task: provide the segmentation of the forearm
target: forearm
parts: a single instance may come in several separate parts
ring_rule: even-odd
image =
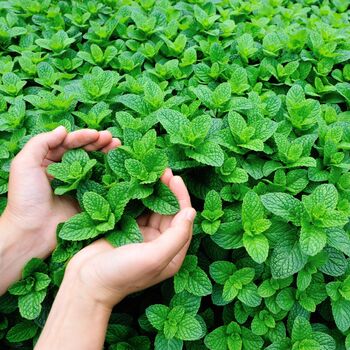
[[[25,264],[34,257],[43,259],[47,257],[54,248],[54,242],[49,244],[45,237],[49,237],[51,234],[43,235],[36,230],[25,229],[25,222],[15,219],[5,211],[4,213],[0,218],[0,295],[4,294],[10,285],[20,279],[22,270]],[[54,232],[56,228],[50,227],[47,223],[45,230]]]
[[[21,272],[26,262],[32,258],[31,247],[25,243],[25,239],[22,234],[22,233],[17,230],[2,217],[0,219],[0,295],[4,294],[10,285],[21,278]]]
[[[58,292],[47,320],[44,328],[36,345],[35,350],[59,350],[63,349],[68,350],[74,349],[95,350],[103,348],[104,341],[111,310],[93,300],[79,285],[77,278],[65,277]]]

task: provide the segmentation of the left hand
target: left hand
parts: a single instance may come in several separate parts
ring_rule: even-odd
[[[13,160],[11,164],[8,195],[8,204],[1,218],[2,223],[16,232],[19,238],[17,244],[26,245],[25,249],[33,256],[43,258],[47,257],[56,246],[56,228],[59,222],[64,222],[79,211],[78,203],[68,196],[56,196],[53,192],[46,171],[47,166],[53,162],[60,161],[64,153],[68,150],[81,147],[88,151],[100,150],[105,153],[121,144],[120,140],[112,138],[110,131],[100,131],[85,129],[68,133],[65,128],[61,126],[50,132],[40,134],[30,139]]]

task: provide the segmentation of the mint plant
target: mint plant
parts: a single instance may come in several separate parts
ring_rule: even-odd
[[[50,164],[48,168],[48,173],[53,176],[56,180],[61,181],[55,189],[55,194],[61,195],[69,191],[76,189],[81,181],[88,176],[92,169],[96,163],[96,159],[90,159],[88,154],[83,150],[70,150],[64,154],[62,161],[63,162]]]
[[[62,125],[69,131],[85,128],[108,130],[123,144],[106,155],[79,149],[67,152],[60,161],[49,165],[48,173],[56,195],[67,195],[78,201],[81,212],[57,226],[57,247],[45,261],[35,259],[27,263],[22,276],[0,299],[0,349],[32,349],[41,331],[70,259],[84,247],[99,238],[104,238],[114,247],[144,241],[136,218],[150,212],[171,216],[178,212],[179,204],[171,191],[159,180],[167,167],[184,179],[197,212],[191,245],[181,268],[174,277],[153,288],[128,297],[113,311],[104,346],[109,349],[257,350],[350,349],[349,237],[350,197],[350,117],[349,2],[345,0],[251,1],[99,1],[55,0],[33,1],[2,0],[0,11],[0,214],[6,207],[11,161],[31,137]]]
[[[18,297],[18,306],[20,314],[23,318],[30,320],[36,319],[40,314],[42,307],[42,303],[46,296],[49,285],[51,280],[47,273],[48,272],[47,265],[41,260],[33,257],[25,266],[22,273],[22,279],[12,285],[9,289],[9,293]]]
[[[200,339],[204,334],[201,323],[192,312],[186,312],[186,309],[182,306],[176,306],[172,308],[160,304],[156,304],[147,308],[146,312],[147,318],[151,324],[158,332],[155,341],[155,349],[162,349],[170,346],[176,349],[181,349],[183,345],[183,340],[188,341]]]

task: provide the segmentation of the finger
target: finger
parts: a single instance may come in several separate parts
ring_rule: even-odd
[[[87,145],[96,141],[99,137],[99,132],[95,130],[89,129],[84,129],[75,131],[68,134],[61,145],[55,149],[49,152],[47,156],[48,159],[55,162],[60,161],[63,155],[66,151],[71,149],[83,147]]]
[[[151,227],[155,229],[159,229],[160,228],[160,224],[164,216],[158,213],[152,213],[149,218],[147,225],[147,226]]]
[[[161,233],[157,230],[149,227],[142,226],[141,225],[140,230],[143,236],[144,240],[144,242],[149,242],[154,240],[158,238],[160,234]]]
[[[164,172],[160,179],[161,179],[161,180],[165,185],[169,187],[169,185],[170,181],[173,176],[172,170],[169,168],[167,168]]]
[[[48,153],[53,149],[57,147],[63,143],[67,135],[66,129],[62,126],[61,126],[50,132],[40,134],[36,136],[29,140],[23,148],[18,154],[15,159],[17,159],[18,163],[26,167],[30,167],[41,166]]]
[[[158,283],[173,276],[178,272],[182,265],[185,258],[190,245],[192,236],[191,236],[185,245],[169,264],[162,271],[159,277],[161,279]]]
[[[171,225],[172,219],[173,221],[174,216],[162,216],[162,217],[159,224],[158,228],[160,232],[165,232]]]
[[[180,209],[185,209],[183,208],[191,207],[191,202],[190,197],[185,184],[180,176],[172,176],[171,170],[169,169],[171,173],[166,171],[163,176],[165,176],[164,181],[169,180],[168,186],[177,198],[179,203]],[[166,216],[158,214],[153,214],[150,218],[148,224],[151,227],[158,229],[163,232],[169,227],[173,217],[171,216]]]
[[[145,214],[141,216],[138,219],[137,217],[137,222],[139,226],[146,226],[148,222],[150,215],[148,212],[147,214]]]
[[[157,214],[153,214],[150,218],[147,224],[151,227],[158,229],[162,232],[164,232],[170,225],[173,216],[168,216]],[[168,188],[170,185],[170,183],[174,177],[171,169],[167,168],[161,178],[161,180]]]
[[[180,176],[175,176],[171,178],[169,185],[170,190],[173,192],[177,199],[179,203],[180,207],[180,209],[185,209],[183,208],[191,207],[191,200],[186,186],[183,180]]]
[[[148,226],[149,226],[156,229],[160,228],[161,223],[165,217],[162,215],[154,213],[155,214],[151,215],[148,221]],[[173,176],[172,170],[169,168],[167,168],[164,172],[160,179],[168,188],[169,186],[169,184]]]
[[[79,148],[92,143],[98,140],[99,136],[100,135],[98,131],[93,129],[82,129],[69,133],[67,136],[63,144],[63,145],[66,149],[70,149]]]
[[[152,256],[156,253],[157,258],[162,266],[166,267],[181,250],[185,246],[192,234],[193,224],[194,218],[196,213],[193,208],[185,208],[178,213],[175,217],[173,221],[174,225],[173,225],[155,240],[151,242],[147,243],[148,254],[147,252],[145,256]]]
[[[97,140],[94,142],[88,144],[83,148],[87,151],[93,151],[101,149],[107,146],[112,140],[112,135],[109,131],[105,130],[99,132],[99,136]]]
[[[100,150],[104,153],[107,153],[112,150],[120,146],[121,145],[121,141],[117,138],[113,138],[109,144]]]

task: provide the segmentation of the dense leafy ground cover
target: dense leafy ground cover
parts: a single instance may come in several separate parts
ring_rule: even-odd
[[[85,127],[109,130],[123,141],[123,147],[104,156],[79,150],[68,153],[60,163],[48,169],[56,178],[53,184],[56,194],[70,193],[78,198],[83,211],[58,229],[59,245],[47,262],[32,261],[23,272],[24,282],[36,280],[41,289],[35,307],[27,307],[35,302],[30,294],[39,292],[14,285],[0,301],[0,348],[30,348],[40,332],[61,279],[65,265],[72,255],[93,239],[105,235],[115,246],[142,239],[134,219],[146,208],[165,214],[175,213],[178,207],[175,199],[158,179],[168,165],[185,179],[197,211],[194,239],[183,267],[173,279],[124,301],[112,316],[106,342],[108,349],[178,349],[317,350],[350,349],[350,339],[346,340],[350,325],[349,217],[350,213],[350,114],[347,110],[350,100],[350,43],[349,6],[347,0],[318,1],[258,0],[172,1],[162,0],[96,1],[10,0],[0,2],[0,131],[0,208],[5,208],[9,163],[31,135],[63,125],[69,130]]]

